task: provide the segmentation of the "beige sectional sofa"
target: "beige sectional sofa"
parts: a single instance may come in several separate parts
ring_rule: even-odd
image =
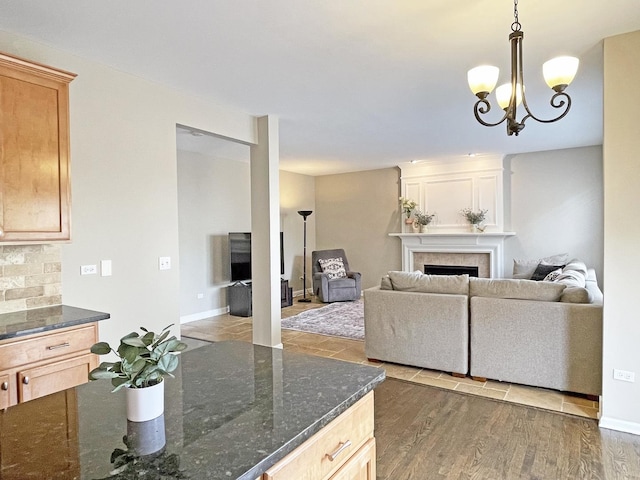
[[[598,396],[601,392],[602,371],[602,294],[597,285],[594,271],[575,259],[563,268],[564,277],[555,282],[520,279],[481,279],[464,276],[435,276],[403,272],[390,272],[380,286],[365,290],[365,352],[368,358],[491,379]]]

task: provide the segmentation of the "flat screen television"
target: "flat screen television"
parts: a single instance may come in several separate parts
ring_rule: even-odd
[[[240,281],[251,280],[252,276],[251,263],[251,232],[231,232],[228,234],[229,240],[229,252],[231,272],[231,281],[235,282]],[[280,274],[284,276],[284,259],[283,232],[280,232]]]

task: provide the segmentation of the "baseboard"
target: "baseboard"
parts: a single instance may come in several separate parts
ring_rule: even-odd
[[[599,427],[637,435],[640,435],[640,423],[630,422],[613,418],[605,417],[601,417],[599,421]]]
[[[221,308],[192,314],[183,316],[180,317],[180,324],[183,324],[216,316],[224,314],[229,312],[228,306]]]

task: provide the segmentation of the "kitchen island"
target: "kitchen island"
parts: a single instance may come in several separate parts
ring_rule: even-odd
[[[318,437],[329,445],[329,450],[321,455],[322,466],[311,467],[325,478],[334,475],[343,459],[373,445],[372,390],[384,380],[385,374],[382,369],[329,359],[304,355],[240,342],[222,342],[183,352],[175,379],[167,378],[165,385],[165,415],[149,424],[146,432],[143,424],[127,424],[124,392],[110,393],[110,383],[106,381],[93,382],[9,408],[0,414],[0,478],[80,478],[84,479],[135,478],[239,479],[244,480],[302,478],[298,472],[306,463],[305,455]],[[129,428],[129,439],[137,438],[137,446],[127,446],[122,442]],[[345,427],[356,431],[353,438],[344,437]],[[155,453],[139,456],[142,447]],[[342,458],[331,465],[331,455]],[[165,473],[150,476],[150,471]]]

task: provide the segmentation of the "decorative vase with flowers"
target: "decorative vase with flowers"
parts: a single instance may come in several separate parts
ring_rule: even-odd
[[[405,223],[411,225],[413,221],[410,216],[417,206],[416,202],[410,199],[403,197],[399,197],[400,203],[405,216]]]
[[[475,211],[469,208],[463,208],[460,212],[470,224],[471,231],[475,233],[480,233],[484,232],[485,228],[481,226],[482,222],[485,220],[488,210],[482,209]]]
[[[430,214],[427,212],[423,213],[419,210],[415,210],[414,215],[414,227],[422,233],[428,233],[428,226],[432,221],[436,214]]]
[[[116,362],[103,362],[89,373],[89,380],[110,379],[115,392],[126,387],[127,405],[127,417],[130,421],[143,422],[159,417],[164,411],[164,376],[171,376],[178,365],[178,358],[175,353],[186,349],[187,345],[179,340],[174,336],[169,337],[171,324],[157,334],[142,327],[143,335],[133,332],[121,338],[117,351],[112,349],[108,342],[98,342],[91,347],[91,352],[100,355],[105,355],[113,353],[121,359]]]

